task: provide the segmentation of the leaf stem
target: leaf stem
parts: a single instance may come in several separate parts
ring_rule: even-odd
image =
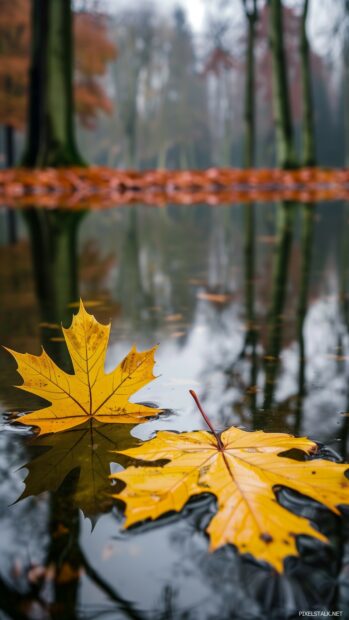
[[[216,439],[218,447],[219,450],[223,452],[224,448],[222,441],[219,435],[215,430],[212,424],[207,415],[204,411],[202,407],[198,397],[195,391],[193,390],[189,390],[189,392],[193,398],[198,408],[206,423]]]

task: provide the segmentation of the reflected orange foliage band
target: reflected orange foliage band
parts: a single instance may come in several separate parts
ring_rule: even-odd
[[[304,168],[288,171],[277,169],[258,169],[212,168],[205,170],[149,170],[145,171],[119,170],[103,167],[92,166],[87,168],[70,168],[31,170],[21,168],[0,170],[0,202],[7,206],[21,207],[32,206],[75,209],[84,208],[104,208],[136,202],[160,207],[168,203],[187,204],[207,203],[212,204],[274,201],[283,200],[309,202],[332,200],[349,200],[349,169]]]

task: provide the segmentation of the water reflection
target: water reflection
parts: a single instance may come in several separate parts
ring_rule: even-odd
[[[142,390],[136,399],[174,408],[173,413],[132,429],[118,425],[86,424],[64,433],[34,439],[4,423],[1,438],[0,491],[4,507],[22,495],[22,501],[0,513],[3,532],[0,589],[0,606],[5,614],[18,618],[75,618],[79,617],[182,618],[259,618],[286,617],[300,609],[335,608],[349,599],[344,583],[348,562],[347,533],[339,531],[337,520],[320,513],[324,529],[335,542],[336,552],[301,542],[304,549],[302,560],[288,562],[285,577],[271,577],[270,572],[236,555],[230,547],[209,556],[202,526],[215,508],[212,499],[187,508],[182,517],[120,535],[120,516],[110,502],[108,474],[116,459],[108,450],[124,449],[160,429],[192,430],[203,425],[192,405],[187,389],[196,388],[218,429],[230,425],[305,433],[346,456],[349,418],[339,415],[349,409],[348,374],[348,274],[349,246],[345,229],[347,206],[338,203],[313,205],[285,202],[274,205],[170,206],[161,210],[135,206],[85,214],[34,209],[26,212],[18,228],[18,243],[1,246],[1,279],[0,342],[22,351],[38,352],[41,342],[60,365],[70,368],[59,326],[68,324],[80,294],[102,323],[112,320],[111,344],[107,359],[107,371],[137,342],[140,349],[159,342],[157,381]],[[3,351],[0,356],[3,411],[40,407],[37,397],[12,391],[7,386],[17,383],[14,366]],[[311,510],[291,496],[292,509]],[[334,580],[342,569],[343,584],[337,592]],[[94,529],[79,515],[79,509],[94,520]],[[26,464],[28,472],[21,490],[24,474],[16,468]]]
[[[77,239],[78,229],[84,215],[83,211],[78,213],[43,210],[33,208],[27,210],[23,216],[28,229],[31,249],[34,281],[41,319],[41,327],[43,344],[48,353],[57,353],[57,349],[62,349],[57,344],[59,340],[52,340],[52,326],[62,323],[67,324],[71,318],[71,303],[79,299],[77,268],[78,270]],[[61,358],[65,353],[60,352]]]
[[[37,495],[46,491],[57,491],[67,479],[73,478],[65,487],[65,496],[71,505],[82,510],[84,515],[94,519],[101,513],[110,510],[113,504],[111,496],[112,490],[109,478],[111,465],[117,458],[113,451],[123,450],[137,445],[139,441],[131,435],[133,425],[119,424],[104,424],[91,420],[71,430],[39,437],[31,440],[31,459],[25,466],[28,470],[28,474],[25,479],[25,489],[20,499],[33,495]]]
[[[284,310],[286,298],[288,279],[289,259],[292,241],[294,212],[293,205],[287,202],[277,205],[277,237],[273,261],[272,284],[270,298],[270,307],[267,328],[267,340],[264,358],[265,362],[265,378],[263,411],[267,412],[272,408],[274,397],[275,383],[279,366],[281,345],[282,345],[282,333],[284,322]],[[260,415],[259,418],[259,424],[264,426],[265,422],[269,426],[269,422],[264,413],[264,425]]]
[[[296,403],[294,433],[299,435],[301,426],[303,401],[306,394],[306,357],[307,353],[305,345],[304,326],[307,310],[311,269],[312,247],[314,223],[316,213],[315,208],[308,204],[300,205],[301,215],[301,233],[300,252],[301,256],[300,265],[300,277],[299,292],[297,308],[297,335],[299,351],[298,378],[298,391]]]

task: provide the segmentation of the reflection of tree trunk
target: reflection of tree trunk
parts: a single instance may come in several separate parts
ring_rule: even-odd
[[[76,236],[81,214],[52,212],[38,209],[33,209],[25,214],[31,237],[34,267],[38,297],[40,301],[46,309],[46,317],[53,318],[59,316],[63,319],[67,312],[67,304],[77,299],[77,273]]]
[[[76,242],[78,227],[84,212],[74,213],[42,210],[33,208],[29,211],[25,212],[24,216],[29,229],[33,261],[33,266],[36,288],[43,323],[66,323],[71,321],[71,309],[67,306],[78,298],[77,261]],[[42,336],[48,348],[48,352],[57,353],[61,348],[58,343],[51,340],[53,330],[43,326]]]
[[[74,131],[74,105],[72,80],[73,73],[72,13],[71,6],[71,0],[32,0],[32,41],[29,108],[27,144],[23,162],[27,166],[56,166],[82,164],[82,160],[76,146]]]
[[[301,273],[298,305],[297,314],[297,336],[299,347],[298,391],[295,418],[295,434],[299,434],[302,418],[302,411],[303,401],[305,394],[305,380],[306,358],[305,342],[303,330],[307,307],[308,291],[309,287],[311,263],[311,257],[315,210],[315,206],[305,203],[302,207],[302,227],[301,250],[301,265],[300,269]]]
[[[71,483],[70,479],[64,483],[62,488],[55,493],[50,495],[50,542],[48,551],[47,564],[53,567],[55,575],[54,584],[54,601],[52,607],[52,620],[60,620],[63,616],[65,620],[76,620],[79,615],[77,609],[77,600],[81,567],[81,560],[79,542],[80,525],[79,520],[79,510],[71,505],[69,493],[65,494],[65,488]]]
[[[85,556],[80,546],[80,519],[79,510],[71,505],[71,488],[76,482],[76,472],[72,472],[58,491],[50,496],[50,540],[46,562],[48,566],[53,568],[55,576],[54,585],[54,600],[51,613],[53,620],[76,620],[81,617],[77,608],[80,578],[83,571],[91,581],[111,602],[116,603],[116,612],[121,609],[125,617],[134,620],[143,620],[143,614],[136,609],[131,602],[119,595],[99,574],[93,567]]]
[[[348,235],[344,235],[344,242],[341,251],[341,268],[340,291],[340,302],[343,321],[346,329],[347,339],[349,336],[349,301],[348,284],[349,256],[349,246]],[[344,417],[340,435],[341,441],[341,454],[343,459],[347,461],[347,448],[349,433],[349,415],[345,415]],[[347,400],[346,413],[349,414],[349,388],[347,391]],[[346,383],[348,386],[348,380],[346,377]],[[348,11],[349,9],[349,1],[348,3]]]
[[[245,255],[245,288],[246,312],[248,324],[247,341],[249,341],[251,332],[254,331],[255,320],[254,303],[255,302],[254,295],[255,269],[255,207],[254,203],[247,203],[245,206],[245,241],[244,245]]]
[[[347,285],[349,272],[349,242],[348,235],[344,235],[344,241],[342,245],[341,252],[341,273],[340,290],[341,304],[343,320],[349,334],[349,293],[347,289]],[[345,226],[344,222],[342,226]]]
[[[4,130],[5,161],[6,167],[9,168],[13,167],[15,162],[14,128],[10,125],[5,125]],[[16,213],[14,209],[8,208],[7,213],[8,238],[10,244],[15,244],[18,239],[17,228]]]
[[[250,370],[250,383],[248,391],[253,421],[253,426],[255,426],[256,408],[256,398],[257,394],[256,390],[257,378],[257,341],[258,335],[256,326],[255,307],[255,293],[254,289],[255,285],[255,206],[252,202],[245,205],[245,241],[244,245],[245,277],[245,299],[246,311],[247,329],[244,348],[244,352],[247,347],[251,347],[250,354],[251,367]]]
[[[267,412],[272,407],[274,394],[275,383],[279,365],[279,358],[282,340],[283,314],[287,288],[289,259],[292,241],[293,217],[293,204],[288,202],[284,202],[277,206],[278,212],[278,239],[275,252],[272,282],[271,301],[271,306],[268,323],[268,340],[266,349],[265,388],[263,409]]]
[[[51,212],[34,208],[24,214],[29,230],[32,251],[34,275],[39,305],[43,323],[42,330],[42,342],[45,350],[65,368],[69,363],[68,349],[63,342],[52,342],[51,337],[56,333],[48,328],[48,323],[59,324],[72,313],[67,306],[70,301],[75,300],[77,295],[76,250],[76,233],[81,214]],[[53,570],[54,577],[53,586],[54,599],[51,608],[51,620],[76,620],[80,617],[77,608],[79,581],[81,569],[81,555],[79,545],[79,535],[80,531],[79,512],[71,500],[71,494],[80,472],[74,468],[56,492],[49,495],[49,542],[46,563],[47,567]]]
[[[307,35],[306,26],[309,4],[309,0],[304,0],[303,11],[301,19],[300,46],[301,72],[303,107],[303,163],[306,167],[315,165],[316,156],[315,149],[313,108],[312,85],[311,77],[310,56],[309,44]]]
[[[283,168],[287,168],[294,167],[296,162],[293,141],[293,133],[287,74],[287,65],[284,44],[282,10],[282,5],[281,0],[269,0],[269,6],[270,20],[269,24],[270,30],[270,42],[272,61],[273,104],[276,128],[276,147],[278,165]]]
[[[32,248],[33,268],[39,304],[44,325],[42,329],[42,340],[46,351],[64,367],[69,363],[67,348],[63,342],[52,342],[52,331],[48,328],[47,323],[60,323],[71,318],[71,310],[68,306],[69,302],[77,300],[78,294],[77,262],[76,241],[79,223],[84,213],[53,212],[37,209],[33,209],[24,213],[29,230]],[[52,620],[76,620],[81,616],[77,608],[80,577],[83,571],[101,592],[130,618],[134,620],[142,620],[142,614],[137,611],[130,602],[119,595],[97,572],[86,559],[80,546],[80,522],[79,511],[71,500],[79,473],[78,469],[73,469],[58,490],[50,495],[50,518],[49,527],[50,539],[47,557],[47,566],[53,569],[55,577],[53,585],[54,599],[51,610]]]
[[[348,449],[349,427],[349,414],[348,416],[349,408],[349,389],[347,395],[346,415],[343,417],[343,421],[341,426],[339,435],[340,441],[340,453],[343,461],[348,461]]]
[[[28,616],[25,610],[31,607],[36,602],[35,592],[30,591],[27,593],[20,592],[13,588],[4,580],[0,576],[0,609],[5,613],[5,617],[14,620],[28,620]]]
[[[348,538],[346,529],[341,522],[339,531],[340,535],[340,547],[338,555],[340,559],[339,566],[338,577],[333,608],[340,609],[348,609],[348,589],[347,585],[348,563]],[[348,286],[349,248],[348,235],[344,235],[341,249],[340,280],[340,305],[344,324],[346,331],[346,341],[349,336],[349,321]],[[345,363],[344,368],[344,378],[346,386],[346,401],[345,414],[342,419],[341,426],[339,432],[340,446],[339,444],[340,455],[345,463],[348,459],[349,419],[349,384],[347,374],[347,366]],[[346,1],[346,6],[349,16],[349,1]],[[347,67],[349,75],[349,63]]]
[[[123,306],[125,315],[131,318],[135,327],[140,320],[144,309],[151,304],[146,292],[141,272],[140,253],[140,242],[139,221],[137,207],[135,206],[130,208],[127,214],[127,227],[124,237],[122,247],[122,260],[120,260],[120,269],[118,285],[118,294]]]
[[[122,249],[122,258],[120,280],[120,295],[121,299],[132,300],[132,306],[138,305],[139,297],[142,285],[142,280],[140,271],[139,256],[139,241],[138,218],[137,207],[131,207],[127,214],[127,229],[125,233]]]

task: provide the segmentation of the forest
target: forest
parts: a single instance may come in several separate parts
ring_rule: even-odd
[[[50,159],[35,162],[28,152],[31,132],[39,135],[39,112],[41,59],[45,56],[53,84],[41,77],[48,105],[50,88],[56,89],[55,79],[61,85],[70,115],[77,125],[75,138],[86,162],[110,167],[148,169],[175,169],[257,165],[261,167],[304,165],[343,166],[347,160],[347,88],[347,5],[345,1],[322,2],[322,14],[313,17],[314,45],[309,43],[309,20],[316,11],[311,2],[269,3],[218,0],[207,9],[202,30],[195,31],[182,6],[169,7],[165,13],[157,4],[144,3],[136,10],[123,6],[106,14],[101,3],[79,3],[70,19],[62,13],[72,9],[61,7],[62,15],[42,15],[42,6],[34,8],[41,17],[47,34],[46,20],[56,23],[67,20],[62,66],[49,57],[52,42],[40,36],[38,18],[31,12],[29,0],[3,1],[0,26],[2,44],[1,58],[0,120],[3,127],[2,140],[3,164],[9,166],[14,162],[39,165],[50,164]],[[63,117],[64,101],[50,103]],[[36,109],[37,117],[29,116],[28,106]],[[326,25],[326,3],[332,6]],[[82,162],[76,156],[74,164]]]
[[[0,620],[289,620],[308,616],[349,618],[349,113],[349,0],[163,0],[0,0],[0,485]]]

